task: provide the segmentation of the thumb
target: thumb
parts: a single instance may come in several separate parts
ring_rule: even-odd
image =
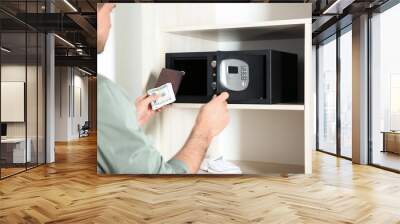
[[[147,104],[152,102],[153,101],[157,100],[160,96],[157,94],[153,94],[155,95],[150,95],[144,100],[146,103]]]
[[[226,92],[221,93],[218,97],[217,95],[217,98],[220,102],[221,101],[225,101],[229,98],[229,94]]]
[[[148,95],[146,94],[144,94],[136,98],[135,103],[136,101],[136,103],[141,101],[145,99]]]

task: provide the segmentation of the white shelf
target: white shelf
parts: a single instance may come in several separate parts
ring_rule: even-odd
[[[304,26],[308,19],[292,19],[290,20],[280,20],[266,21],[257,23],[233,25],[198,26],[190,26],[176,27],[165,29],[164,32],[169,33],[188,36],[217,41],[235,41],[258,40],[289,38],[295,38],[304,37]]]
[[[304,105],[300,104],[228,104],[228,109],[232,109],[253,110],[280,110],[299,111],[304,111]],[[173,109],[174,108],[191,109],[198,109],[205,104],[197,103],[176,103],[172,104]]]
[[[233,161],[232,160],[228,161],[231,162],[241,168],[242,174],[260,175],[277,174],[293,174],[304,173],[304,166],[300,165],[285,164],[271,163],[266,162],[248,161],[243,161],[237,160]],[[204,171],[200,170],[197,174],[214,174]],[[217,175],[219,174],[215,174],[213,175]]]

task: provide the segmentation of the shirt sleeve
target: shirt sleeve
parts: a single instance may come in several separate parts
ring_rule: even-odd
[[[135,108],[129,101],[126,95],[120,87],[100,75],[98,75],[98,130],[97,163],[98,173],[111,174],[185,174],[190,172],[187,166],[183,161],[173,159],[166,161],[162,156],[153,146],[145,134],[137,124]]]

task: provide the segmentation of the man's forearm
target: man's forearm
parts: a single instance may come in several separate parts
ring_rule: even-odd
[[[200,167],[201,163],[203,160],[207,150],[211,142],[212,138],[199,126],[195,126],[192,131],[190,135],[182,149],[178,152],[175,158],[184,162],[188,167],[192,173],[196,173]]]

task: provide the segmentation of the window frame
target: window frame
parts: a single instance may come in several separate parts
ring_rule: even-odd
[[[340,37],[346,33],[352,31],[352,23],[350,23],[345,26],[326,38],[320,41],[316,45],[316,150],[318,151],[349,160],[352,160],[352,158],[342,155],[341,144],[341,125],[340,108],[341,99],[340,95],[341,73],[340,59],[341,61],[340,48]],[[329,152],[319,147],[319,120],[320,122],[319,115],[319,101],[320,103],[319,88],[319,55],[318,50],[321,44],[325,44],[331,41],[336,41],[336,62],[335,60],[336,66],[336,153]]]

